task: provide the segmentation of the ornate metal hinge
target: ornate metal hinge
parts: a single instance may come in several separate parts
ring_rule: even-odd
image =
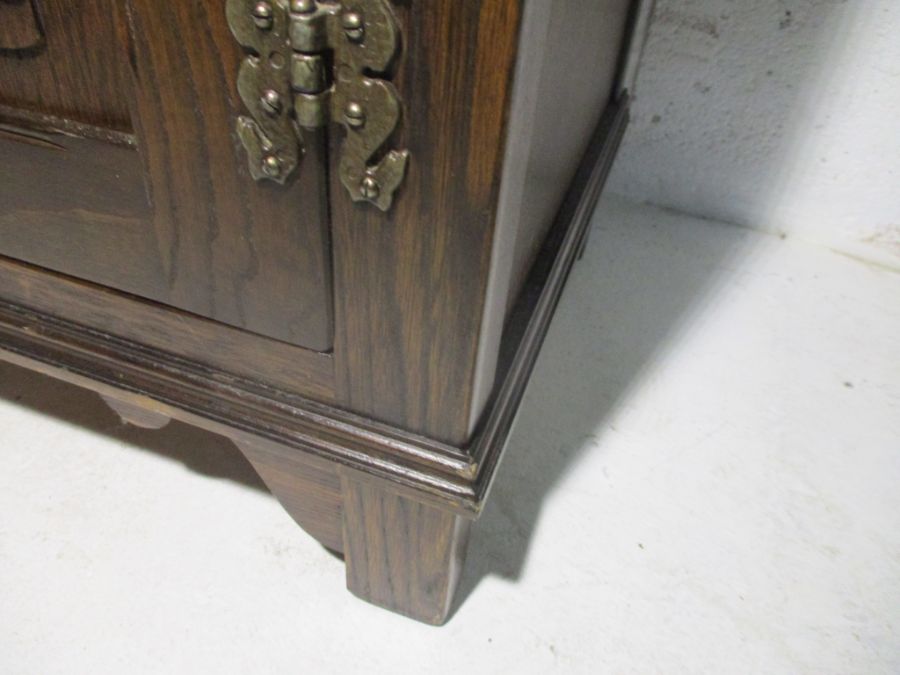
[[[238,78],[238,91],[251,116],[240,116],[236,129],[249,156],[251,175],[257,180],[268,179],[284,184],[299,164],[303,149],[301,128],[316,129],[336,121],[347,129],[339,161],[340,178],[354,201],[368,201],[387,211],[405,174],[409,152],[390,150],[373,163],[373,159],[395,130],[401,115],[400,99],[392,83],[372,75],[386,73],[399,45],[398,27],[387,0],[227,0],[227,20],[236,38],[250,53],[241,66]]]

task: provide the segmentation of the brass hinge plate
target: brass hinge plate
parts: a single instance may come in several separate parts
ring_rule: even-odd
[[[249,54],[242,63],[238,76],[238,91],[250,115],[239,117],[236,130],[248,154],[252,178],[285,184],[299,164],[303,151],[302,129],[315,129],[339,122],[346,130],[339,161],[339,177],[354,201],[368,201],[386,211],[404,177],[410,153],[402,149],[380,153],[400,122],[401,104],[397,91],[385,76],[399,47],[399,30],[388,0],[349,0],[344,2],[307,0],[227,0],[227,18],[233,34]]]

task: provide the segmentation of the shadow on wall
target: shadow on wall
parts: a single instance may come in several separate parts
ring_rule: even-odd
[[[859,256],[900,267],[900,201],[895,197],[900,168],[900,73],[894,65],[900,60],[900,4],[893,0],[754,0],[658,0],[637,80],[633,121],[609,187],[634,199],[740,225],[801,237]]]

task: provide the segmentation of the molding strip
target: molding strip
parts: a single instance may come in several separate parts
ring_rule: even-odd
[[[477,516],[485,500],[546,333],[569,274],[583,246],[594,211],[628,121],[628,94],[609,106],[582,161],[573,184],[511,318],[504,337],[498,383],[480,432],[468,448],[457,448],[359,417],[328,405],[254,385],[254,383],[171,354],[113,336],[0,299],[0,359],[4,359],[127,402],[152,406],[155,412],[225,435],[240,443],[272,446],[280,452],[304,452],[394,484],[397,490],[412,497],[472,517]]]

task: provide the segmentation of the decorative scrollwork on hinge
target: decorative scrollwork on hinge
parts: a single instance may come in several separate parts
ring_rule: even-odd
[[[292,115],[290,79],[286,75],[291,61],[290,24],[286,3],[275,0],[260,2],[241,0],[229,0],[227,4],[227,18],[232,31],[239,43],[251,52],[241,64],[237,82],[238,93],[251,116],[239,116],[237,124],[238,134],[248,154],[251,174],[255,180],[270,179],[283,185],[299,163],[303,148],[301,136]]]
[[[328,0],[228,0],[227,9],[228,22],[237,39],[251,53],[242,65],[238,79],[238,90],[252,117],[240,117],[237,129],[250,159],[251,173],[257,180],[270,179],[283,184],[297,166],[303,149],[300,128],[317,129],[332,122],[342,124],[346,131],[339,162],[339,177],[354,201],[368,201],[387,211],[405,174],[409,153],[403,149],[380,153],[401,120],[401,102],[395,87],[381,75],[388,71],[399,44],[398,26],[387,0],[346,0],[342,3]],[[331,51],[331,69],[326,66]],[[372,158],[382,154],[376,163]]]

